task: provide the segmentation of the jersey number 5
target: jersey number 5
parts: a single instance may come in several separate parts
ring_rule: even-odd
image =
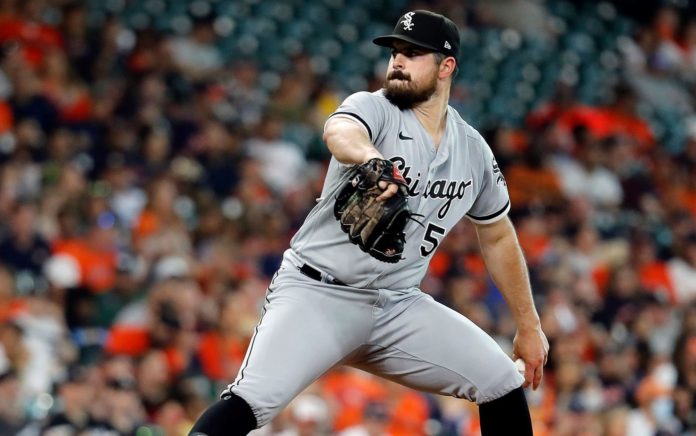
[[[426,257],[432,253],[437,247],[441,241],[442,237],[445,233],[445,229],[430,222],[429,222],[427,227],[423,238],[423,242],[420,247],[420,253],[422,257]]]

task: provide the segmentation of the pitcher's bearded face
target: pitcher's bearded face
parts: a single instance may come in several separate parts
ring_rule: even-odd
[[[428,100],[436,92],[437,82],[437,72],[435,71],[431,77],[422,79],[419,81],[412,79],[411,75],[400,70],[393,70],[388,72],[384,87],[384,95],[389,101],[401,109],[410,109],[418,104]]]
[[[438,77],[438,64],[435,60],[433,53],[409,44],[401,42],[395,42],[393,47],[385,81],[383,86],[385,98],[401,109],[409,109],[429,99],[436,92]]]

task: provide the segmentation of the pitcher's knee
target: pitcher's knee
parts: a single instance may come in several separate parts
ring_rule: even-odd
[[[499,398],[520,387],[524,382],[524,377],[518,372],[514,362],[510,359],[506,359],[509,361],[498,362],[495,367],[497,369],[483,384],[478,386],[479,390],[474,401],[479,405],[485,403],[492,401]]]

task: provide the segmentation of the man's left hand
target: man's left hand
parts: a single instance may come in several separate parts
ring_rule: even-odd
[[[545,335],[540,326],[532,328],[524,329],[519,328],[513,341],[513,360],[520,358],[525,362],[525,372],[524,374],[525,382],[523,386],[525,388],[531,385],[534,390],[538,388],[543,375],[543,368],[547,360],[549,348],[549,344]]]

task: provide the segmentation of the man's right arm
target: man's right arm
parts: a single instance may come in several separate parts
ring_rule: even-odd
[[[357,121],[345,116],[335,116],[330,118],[325,124],[323,138],[333,156],[340,162],[347,165],[358,164],[362,164],[372,158],[383,158],[380,152],[374,147],[364,126]]]
[[[333,116],[325,123],[323,138],[333,156],[340,162],[348,165],[361,164],[366,162],[373,158],[384,159],[382,155],[374,146],[371,141],[368,133],[363,125],[347,116]],[[395,183],[388,184],[381,180],[380,187],[385,190],[377,199],[381,201],[393,196],[398,191],[398,187]]]

